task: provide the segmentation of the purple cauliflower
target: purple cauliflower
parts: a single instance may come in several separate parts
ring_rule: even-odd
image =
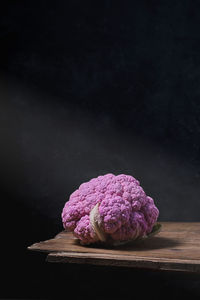
[[[106,175],[91,179],[91,180],[80,185],[80,187],[71,194],[62,211],[62,220],[64,228],[69,231],[72,231],[76,237],[80,240],[83,245],[97,242],[116,245],[140,238],[146,237],[151,233],[159,215],[159,211],[152,198],[146,195],[138,180],[131,176],[122,174],[116,176],[112,174],[106,174]]]

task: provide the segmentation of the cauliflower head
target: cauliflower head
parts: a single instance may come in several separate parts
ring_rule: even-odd
[[[138,180],[133,177],[133,176],[122,174],[116,176],[110,173],[105,175],[94,178],[87,182],[81,184],[78,189],[71,194],[69,199],[65,204],[62,213],[62,220],[64,228],[69,231],[72,231],[77,238],[81,241],[81,244],[89,244],[98,242],[111,244],[115,245],[147,236],[151,233],[159,214],[158,208],[156,207],[152,198],[146,195]]]

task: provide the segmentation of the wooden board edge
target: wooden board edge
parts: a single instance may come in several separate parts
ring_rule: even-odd
[[[35,243],[27,247],[27,250],[32,251],[36,251],[41,252],[48,253],[51,251],[49,250],[45,250],[40,248],[40,244],[43,244],[45,242],[37,242],[39,243]]]
[[[43,252],[47,253],[53,251],[51,250],[47,250],[43,249],[42,250],[40,246],[45,244],[46,243],[50,242],[48,241],[52,241],[54,240],[63,238],[63,237],[65,233],[72,234],[71,232],[64,230],[60,232],[53,237],[47,240],[45,240],[34,243],[26,248],[28,249],[26,250],[37,251]],[[70,239],[72,239],[76,240],[77,238],[76,239],[74,236],[70,237]]]
[[[192,260],[162,259],[157,259],[149,257],[148,258],[144,257],[140,257],[134,258],[134,260],[127,257],[119,257],[117,256],[113,258],[113,256],[106,256],[99,254],[92,255],[85,253],[79,253],[67,252],[56,252],[52,253],[49,253],[46,260],[53,263],[74,263],[83,264],[102,265],[107,266],[128,267],[150,269],[156,270],[171,271],[178,271],[185,272],[200,273],[200,261],[196,260],[190,261]]]

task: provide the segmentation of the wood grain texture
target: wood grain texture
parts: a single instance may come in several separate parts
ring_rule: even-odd
[[[158,270],[185,271],[200,273],[200,223],[195,222],[189,223],[165,222],[161,222],[162,226],[161,232],[155,236],[137,243],[132,243],[116,247],[105,248],[94,246],[84,246],[80,245],[77,239],[69,232],[63,231],[54,238],[49,240],[33,244],[33,245],[27,248],[30,250],[48,252],[47,260],[51,262],[76,263],[115,266],[121,266],[143,268],[148,268]]]

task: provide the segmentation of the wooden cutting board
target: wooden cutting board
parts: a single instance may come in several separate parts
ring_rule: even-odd
[[[69,232],[63,231],[57,235],[52,239],[37,243],[34,244],[27,248],[30,250],[48,252],[47,261],[61,263],[73,263],[90,264],[112,266],[120,266],[142,268],[148,268],[158,270],[183,271],[200,273],[200,222],[190,222],[186,223],[174,222],[160,222],[162,225],[162,231],[155,236],[137,243],[136,244],[132,243],[115,247],[106,248],[94,246],[84,246],[80,245],[77,239]]]

